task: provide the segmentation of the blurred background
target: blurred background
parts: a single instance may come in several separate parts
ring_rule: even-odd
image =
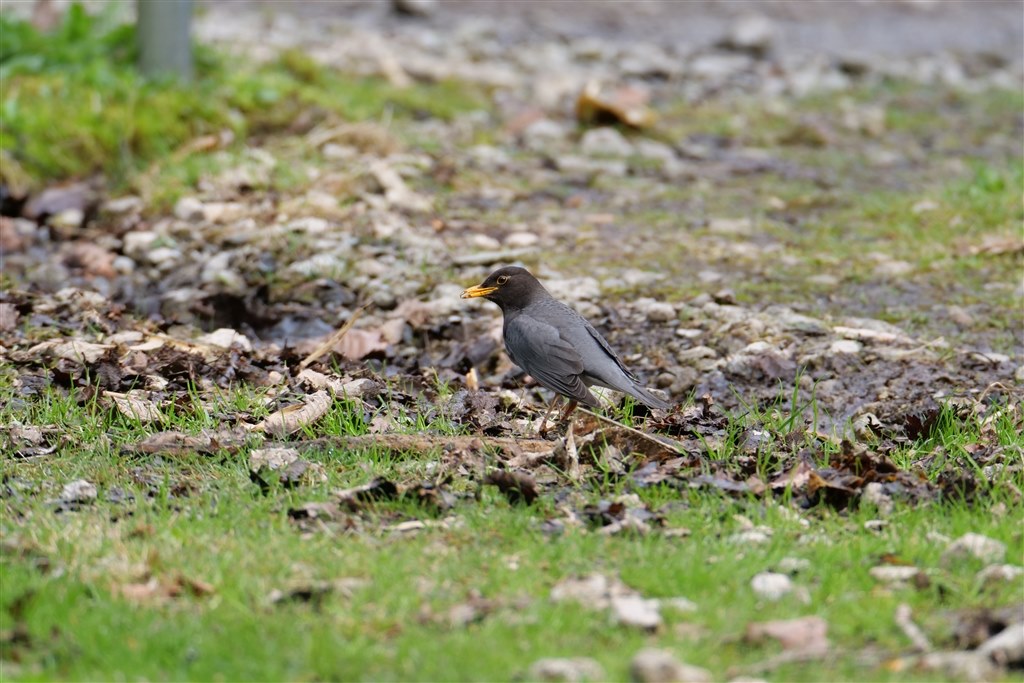
[[[503,381],[490,356],[497,342],[472,347],[486,325],[494,342],[496,321],[457,295],[499,263],[523,262],[588,316],[645,321],[648,372],[674,394],[723,388],[736,379],[718,371],[721,359],[765,338],[762,332],[716,335],[699,318],[702,305],[742,306],[750,316],[778,306],[802,316],[872,319],[1004,356],[1019,352],[1022,104],[1022,7],[1019,2],[515,2],[396,0],[392,2],[39,2],[5,2],[2,17],[2,241],[5,286],[52,293],[71,286],[93,291],[166,328],[234,329],[261,343],[313,346],[367,302],[374,308],[358,323],[364,341],[345,352],[349,359],[381,358],[413,372],[440,365],[457,381],[472,365],[488,361],[492,383]],[[754,384],[793,372],[789,361],[749,376]],[[698,319],[678,334],[663,321]]]

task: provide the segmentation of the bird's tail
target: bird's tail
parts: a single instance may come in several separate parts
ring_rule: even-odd
[[[654,395],[642,386],[635,384],[626,392],[649,407],[663,410],[667,410],[671,407],[670,403]]]

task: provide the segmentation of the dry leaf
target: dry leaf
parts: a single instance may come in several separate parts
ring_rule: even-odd
[[[98,344],[77,340],[64,341],[56,340],[50,340],[36,345],[29,349],[27,353],[30,357],[35,356],[47,356],[76,362],[92,364],[101,359],[114,346],[107,344]]]
[[[633,87],[623,87],[613,91],[604,91],[596,81],[590,81],[584,88],[577,100],[576,107],[576,117],[579,122],[585,124],[605,125],[619,123],[636,128],[648,128],[656,122],[656,115],[647,105],[649,98],[649,92]]]
[[[332,398],[328,392],[322,390],[310,395],[306,396],[303,403],[286,407],[270,415],[264,420],[251,428],[255,431],[263,431],[281,437],[294,433],[302,428],[315,422],[323,416],[331,408]]]
[[[15,305],[11,303],[0,303],[0,332],[4,332],[12,330],[18,325],[19,314]]]
[[[130,419],[136,420],[143,424],[162,421],[164,417],[153,402],[134,394],[121,394],[113,392],[104,392],[104,394],[112,399],[116,408],[121,414]]]
[[[87,275],[93,275],[108,278],[113,278],[117,274],[113,266],[116,255],[112,252],[94,243],[82,241],[76,241],[70,245],[66,259],[69,266],[83,269]]]
[[[249,458],[249,466],[251,471],[256,472],[264,468],[271,470],[279,470],[288,466],[299,459],[298,449],[286,447],[272,447],[270,448],[256,449],[251,452]]]

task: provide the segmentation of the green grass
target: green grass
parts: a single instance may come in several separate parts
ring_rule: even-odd
[[[341,522],[297,527],[286,511],[380,476],[408,485],[430,480],[440,453],[398,455],[378,449],[320,449],[304,456],[324,466],[328,481],[290,489],[273,482],[264,495],[249,479],[247,451],[168,457],[128,455],[120,447],[157,430],[125,418],[99,401],[51,390],[21,406],[7,384],[1,422],[56,426],[62,436],[56,453],[23,461],[0,460],[7,495],[3,498],[0,612],[4,680],[100,679],[199,680],[507,680],[541,657],[590,656],[599,660],[612,679],[625,679],[631,655],[645,646],[666,647],[722,680],[779,652],[776,645],[747,646],[741,639],[747,622],[818,614],[827,621],[834,651],[826,661],[787,665],[766,675],[772,680],[907,680],[881,666],[910,649],[892,619],[897,604],[910,603],[917,621],[938,646],[952,646],[952,625],[942,616],[960,609],[1011,604],[1019,595],[1016,585],[980,586],[975,577],[980,561],[943,562],[935,533],[952,538],[973,531],[1008,544],[1007,562],[1020,562],[1024,541],[1017,524],[1021,507],[1001,483],[971,503],[952,501],[915,506],[898,503],[881,531],[867,531],[863,523],[879,515],[870,505],[840,513],[824,506],[797,513],[783,509],[788,497],[728,499],[708,490],[659,486],[640,489],[621,477],[591,479],[572,493],[582,504],[636,492],[673,527],[691,529],[686,538],[655,534],[605,536],[586,526],[547,534],[544,521],[563,517],[551,493],[530,507],[512,506],[497,491],[458,477],[447,486],[458,498],[447,513],[406,499],[371,504]],[[611,624],[607,612],[548,600],[552,587],[565,578],[594,572],[616,575],[647,597],[687,597],[700,607],[694,614],[664,610],[665,625],[654,635]],[[195,389],[161,428],[197,433],[244,415],[254,422],[275,408],[261,391],[233,390],[206,395]],[[942,446],[949,454],[979,438],[982,422],[949,410],[927,438],[908,445],[907,462]],[[809,598],[768,603],[754,596],[749,582],[757,572],[774,570],[786,556],[810,562],[793,580]],[[886,554],[914,564],[929,574],[929,587],[896,589],[878,585],[867,573]],[[368,418],[360,404],[338,402],[314,429],[291,439],[365,433]],[[784,432],[803,418],[781,398],[777,406],[737,414],[730,423],[735,432],[759,424]],[[181,587],[191,580],[211,584],[213,593],[133,601],[120,595],[125,587],[151,580]],[[64,484],[82,477],[98,485],[99,501],[80,510],[56,513],[52,502]],[[329,592],[319,600],[272,603],[271,593],[343,579],[357,579],[350,589]],[[765,545],[736,544],[730,536],[746,528],[738,514],[773,531]],[[434,434],[460,431],[448,420],[423,423],[399,419],[399,428]],[[487,607],[469,624],[451,623],[451,608],[482,599]],[[1012,421],[994,425],[1005,448],[1021,447]],[[413,533],[392,531],[392,525],[417,518],[429,526]],[[785,451],[779,442],[759,453],[767,462]],[[135,501],[110,502],[115,487]],[[861,662],[863,650],[877,652],[874,665]],[[934,674],[910,673],[910,680],[937,680]]]
[[[179,150],[175,166],[185,161],[182,180],[193,179],[208,160],[190,161],[181,150],[198,137],[231,131],[237,144],[287,130],[303,132],[319,124],[337,121],[359,121],[387,116],[399,119],[425,115],[447,119],[461,112],[488,107],[480,93],[460,83],[446,82],[397,88],[382,80],[351,76],[317,64],[298,51],[286,52],[267,64],[253,64],[196,46],[196,81],[187,84],[170,79],[146,79],[137,72],[134,26],[115,23],[113,10],[92,15],[73,4],[54,34],[41,34],[26,21],[0,14],[0,32],[5,36],[0,57],[0,152],[4,161],[4,178],[15,187],[34,188],[50,181],[102,172],[116,188],[131,187],[137,175],[151,164]]]

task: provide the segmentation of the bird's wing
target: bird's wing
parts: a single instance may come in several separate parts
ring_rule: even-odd
[[[627,368],[605,339],[586,319],[581,316],[586,328],[593,339],[597,341],[606,354],[615,362],[618,367],[633,384],[638,383],[638,378]]]
[[[507,323],[504,336],[509,353],[516,363],[536,379],[539,384],[551,390],[587,405],[595,406],[597,402],[581,379],[584,368],[583,360],[574,347],[563,339],[555,327],[525,315],[520,314]]]

